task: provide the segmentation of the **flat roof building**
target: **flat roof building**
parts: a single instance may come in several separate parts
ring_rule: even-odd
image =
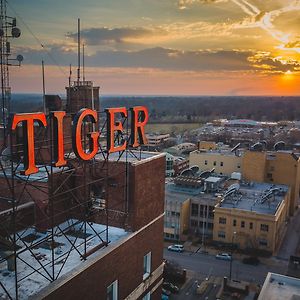
[[[234,244],[241,249],[259,249],[274,253],[278,248],[283,238],[285,231],[285,224],[288,214],[288,204],[290,196],[290,192],[289,187],[282,185],[278,185],[263,183],[250,182],[246,183],[235,181],[229,186],[225,192],[220,195],[220,202],[216,205],[214,215],[214,228],[213,239],[218,242],[230,244]]]
[[[288,206],[289,215],[293,215],[296,209],[298,208],[299,201],[300,169],[300,161],[298,156],[291,151],[284,151],[246,151],[243,157],[242,164],[243,162],[242,178],[248,181],[263,182],[267,182],[271,184],[283,184],[289,186],[291,189],[291,197]]]
[[[300,300],[300,279],[295,278],[286,276],[279,274],[269,272],[266,278],[258,298],[258,300],[296,300]]]
[[[99,154],[84,167],[79,167],[80,162],[71,154],[68,158],[68,168],[53,168],[41,166],[40,172],[28,176],[18,175],[18,167],[14,164],[14,186],[14,197],[20,200],[15,208],[9,201],[10,190],[6,183],[12,184],[11,180],[10,167],[0,178],[0,218],[1,228],[0,251],[1,255],[0,270],[0,278],[1,284],[0,297],[10,297],[18,299],[26,299],[33,297],[40,299],[117,299],[136,299],[148,296],[152,299],[160,299],[163,267],[163,211],[165,164],[165,155],[161,154],[136,151],[126,151],[121,157],[118,152],[110,155],[108,160]],[[15,228],[11,226],[13,220]],[[16,236],[15,242],[11,239]]]
[[[242,168],[243,166],[242,161],[243,161],[242,157],[244,150],[239,148],[239,144],[232,148],[222,143],[218,143],[202,141],[198,143],[198,149],[191,152],[189,156],[190,166],[197,165],[202,171],[214,169],[216,173],[225,175],[230,176],[234,172],[242,172]]]

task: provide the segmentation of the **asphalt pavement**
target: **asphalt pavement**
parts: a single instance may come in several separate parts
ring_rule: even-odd
[[[179,253],[175,252],[171,252],[165,249],[164,252],[164,258],[171,261],[175,261],[183,268],[191,272],[193,278],[204,278],[208,276],[222,277],[226,276],[229,277],[230,261],[217,260],[214,255],[188,252]],[[232,268],[232,279],[241,280],[262,284],[264,281],[268,272],[273,272],[282,274],[286,274],[287,266],[287,261],[271,258],[269,260],[273,263],[268,264],[262,263],[256,266],[243,264],[240,260],[237,260],[233,255]]]

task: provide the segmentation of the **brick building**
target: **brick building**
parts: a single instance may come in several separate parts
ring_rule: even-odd
[[[68,164],[63,167],[51,167],[50,135],[47,129],[36,130],[36,160],[39,169],[38,173],[27,176],[21,174],[23,155],[23,138],[21,133],[12,137],[13,144],[7,157],[1,157],[0,181],[0,255],[0,296],[18,299],[105,299],[160,299],[163,267],[163,230],[164,198],[165,154],[129,150],[110,154],[100,148],[99,152],[91,161],[80,161],[74,154],[70,146],[70,127],[73,114],[83,107],[99,109],[98,93],[92,84],[80,83],[77,89],[73,87],[69,90],[65,129],[65,158]]]

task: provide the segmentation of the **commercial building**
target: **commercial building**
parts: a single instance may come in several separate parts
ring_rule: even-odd
[[[284,185],[278,185],[263,183],[250,182],[246,183],[234,181],[220,197],[220,202],[215,206],[214,219],[213,239],[219,243],[234,244],[239,248],[244,249],[259,249],[274,253],[280,245],[285,233],[285,227],[288,214],[288,204],[290,200],[290,189]]]
[[[171,177],[179,175],[181,172],[189,167],[189,162],[187,158],[178,156],[174,156],[168,153],[166,153],[166,177]]]
[[[176,177],[173,181],[166,184],[165,195],[165,214],[164,235],[166,239],[175,240],[186,240],[188,236],[203,237],[212,237],[213,229],[213,214],[214,208],[218,201],[216,194],[223,186],[225,178],[213,174],[209,172],[200,173],[194,168],[195,172],[193,174],[192,169],[185,170],[181,175]]]
[[[167,152],[172,155],[176,156],[180,156],[183,155],[188,154],[197,148],[195,144],[191,143],[181,143],[181,144],[165,149],[165,152]]]
[[[185,194],[177,193],[172,192],[172,186],[167,184],[165,190],[165,205],[164,228],[164,236],[166,240],[181,241],[186,239],[187,231],[189,227],[189,221],[190,201],[189,197]]]
[[[68,143],[65,148],[65,158],[68,164],[63,167],[51,167],[50,124],[48,128],[39,130],[36,139],[36,160],[39,164],[37,173],[26,176],[19,172],[24,168],[23,135],[12,136],[13,144],[1,155],[0,188],[0,270],[0,298],[28,299],[30,296],[38,299],[133,299],[143,298],[160,299],[163,267],[163,234],[165,159],[165,154],[128,150],[110,154],[99,147],[99,151],[92,160],[84,161],[77,158]],[[82,107],[89,107],[97,109],[96,99],[87,95],[97,95],[93,85],[85,82],[76,82],[68,90],[68,117]],[[86,147],[88,143],[83,142],[82,148]],[[87,134],[91,124],[87,123]]]
[[[290,277],[279,274],[269,272],[266,278],[258,298],[258,300],[279,300],[283,299],[290,300],[295,300],[299,299],[300,291],[300,279]]]
[[[191,152],[189,156],[189,162],[190,166],[197,165],[202,171],[208,170],[215,169],[215,172],[219,174],[224,175],[230,176],[233,172],[242,172],[243,167],[243,163],[242,154],[237,152],[233,152],[229,149],[230,150],[200,150],[202,149]]]
[[[242,178],[248,181],[267,182],[277,184],[283,184],[289,186],[291,189],[291,194],[290,201],[288,204],[288,210],[290,215],[293,215],[298,206],[299,198],[300,171],[299,162],[299,157],[291,151],[246,151],[243,156],[243,167]]]
[[[18,292],[17,298],[24,299],[34,295],[38,298],[48,299],[59,298],[73,299],[75,298],[104,299],[108,296],[115,299],[136,299],[149,294],[154,299],[160,299],[160,286],[162,278],[163,220],[164,174],[165,160],[163,154],[143,153],[136,154],[120,158],[116,154],[108,163],[108,171],[109,185],[105,185],[105,180],[99,180],[99,172],[103,163],[100,159],[85,172],[80,168],[55,168],[49,178],[46,169],[29,177],[18,175],[18,181],[15,187],[14,194],[20,201],[15,208],[5,200],[10,196],[4,181],[13,182],[9,170],[1,175],[1,252],[2,261],[1,266],[0,279],[7,292],[1,289],[0,294],[4,297]],[[17,231],[15,244],[7,239],[7,232],[13,237],[12,220]],[[18,272],[18,288],[15,287],[14,271]],[[16,265],[10,260],[16,253]],[[86,179],[88,190],[81,184]],[[54,215],[50,214],[52,210],[56,211]],[[49,196],[55,192],[57,196]],[[124,175],[128,171],[128,178]],[[54,235],[50,235],[53,229]]]
[[[150,134],[146,134],[147,142],[147,144],[143,145],[143,149],[145,150],[152,151],[161,151],[163,148],[168,147],[166,142],[170,139],[170,134],[162,134],[148,133]]]

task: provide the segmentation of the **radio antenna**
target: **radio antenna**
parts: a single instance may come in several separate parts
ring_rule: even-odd
[[[85,46],[83,42],[83,50],[82,48],[83,52],[82,59],[83,73],[83,81],[85,81]]]
[[[77,76],[77,80],[79,86],[80,76],[80,20],[78,17],[78,63]]]
[[[45,96],[45,71],[44,66],[44,62],[42,59],[42,76],[43,92],[43,109],[44,113],[46,113],[46,109]]]

